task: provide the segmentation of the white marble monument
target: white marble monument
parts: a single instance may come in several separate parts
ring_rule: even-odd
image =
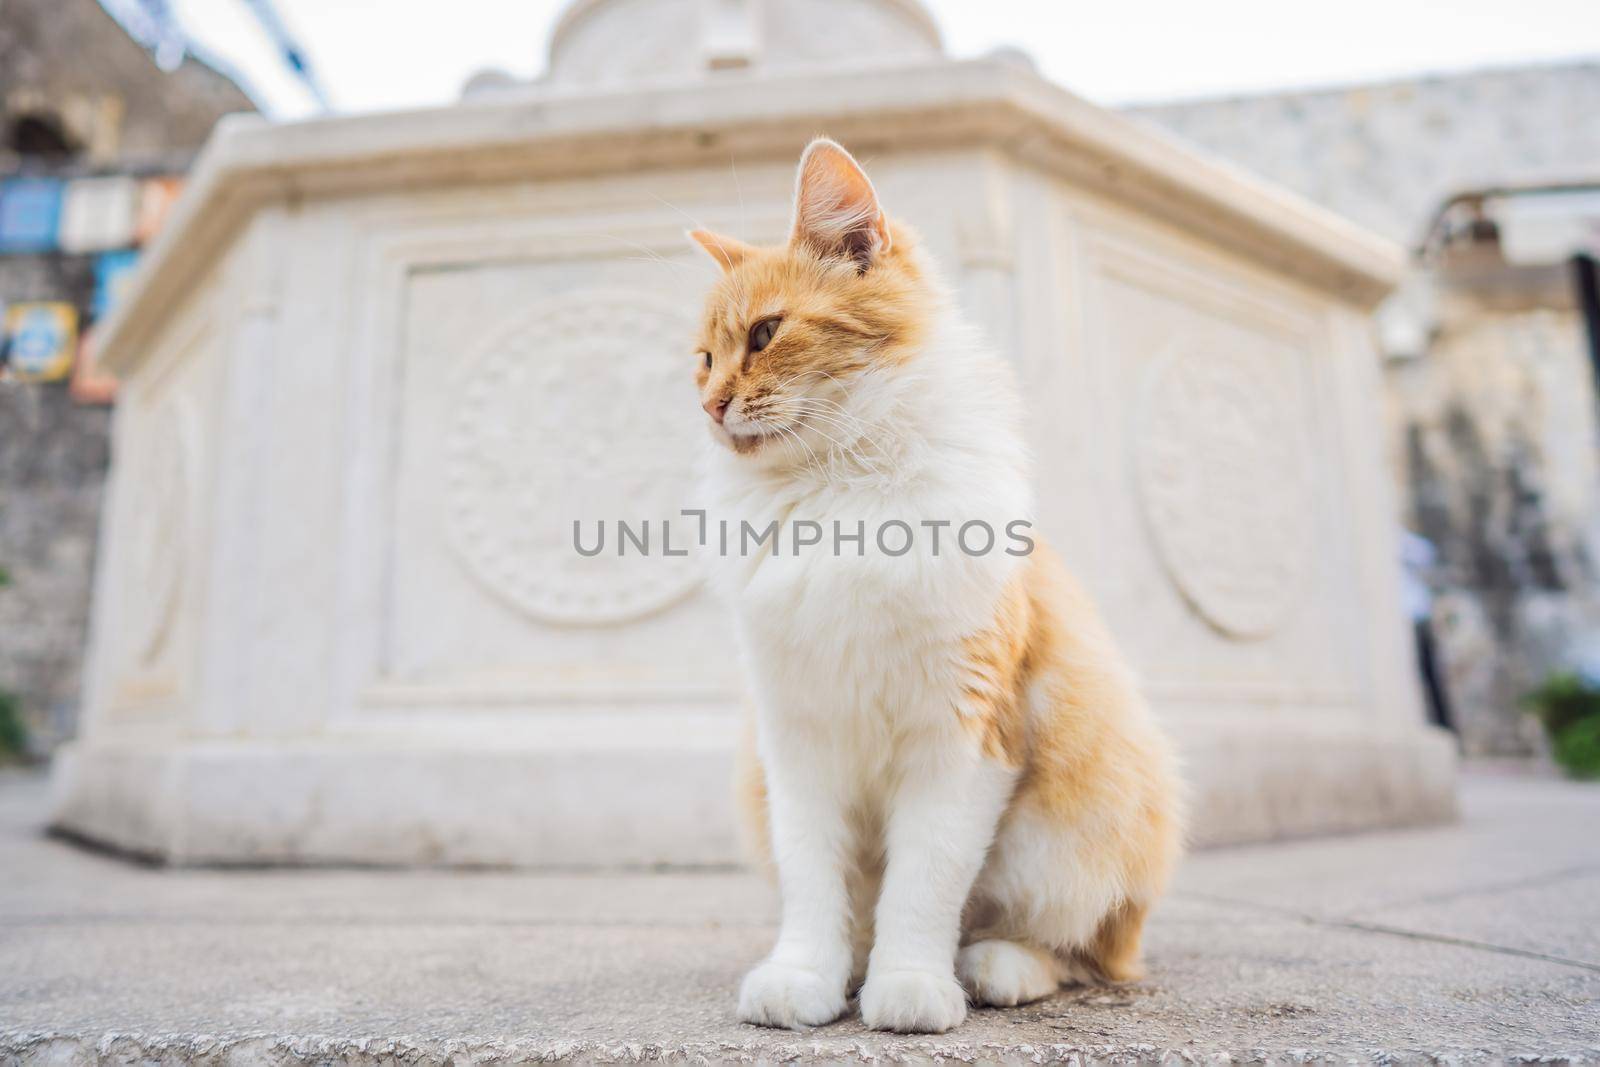
[[[937,28],[916,0],[575,0],[553,33],[548,76],[535,85],[485,88],[457,107],[280,125],[229,120],[205,151],[185,199],[102,338],[102,359],[122,376],[83,733],[56,766],[57,825],[84,837],[180,863],[339,862],[552,865],[714,864],[736,858],[728,779],[741,702],[738,672],[693,558],[575,553],[572,521],[661,519],[692,505],[691,454],[703,429],[692,386],[691,322],[713,269],[682,237],[690,222],[762,242],[784,236],[796,154],[818,132],[841,139],[867,163],[889,208],[917,226],[969,309],[1011,356],[1027,389],[1046,533],[1097,594],[1186,752],[1200,842],[1236,841],[1443,818],[1453,810],[1453,747],[1423,724],[1397,585],[1394,508],[1380,463],[1380,396],[1368,314],[1401,267],[1393,247],[1279,191],[1204,160],[1043,80],[1016,54],[959,62],[943,57]]]

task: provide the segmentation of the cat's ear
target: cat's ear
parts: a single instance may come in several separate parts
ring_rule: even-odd
[[[808,246],[822,256],[850,259],[863,272],[891,247],[888,224],[870,180],[855,159],[841,146],[825,137],[813,140],[802,155],[798,171],[792,244]]]
[[[752,246],[733,238],[698,229],[687,232],[687,236],[709,254],[722,268],[725,272],[730,271],[756,250]]]

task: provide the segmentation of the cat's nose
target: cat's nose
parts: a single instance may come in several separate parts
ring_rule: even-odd
[[[731,397],[715,397],[705,400],[702,405],[704,409],[718,425],[723,424],[727,410],[731,402]]]

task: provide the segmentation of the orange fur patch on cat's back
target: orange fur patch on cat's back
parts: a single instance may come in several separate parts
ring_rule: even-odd
[[[1098,846],[1079,858],[1099,875],[1115,881],[1132,904],[1147,905],[1163,892],[1182,849],[1182,806],[1174,753],[1147,710],[1135,681],[1089,596],[1042,544],[1030,559],[1029,584],[1034,632],[1029,643],[1038,658],[1035,704],[1030,710],[1032,748],[1012,806],[1034,812],[1051,824],[1074,826]],[[1107,943],[1124,944],[1128,938],[1119,935]],[[1132,913],[1123,918],[1139,923]]]
[[[1033,659],[1034,615],[1023,573],[1013,580],[1003,593],[991,627],[965,640],[960,663],[960,691],[962,704],[958,711],[960,724],[979,741],[985,755],[1013,767],[1020,767],[1026,758],[1025,696]]]

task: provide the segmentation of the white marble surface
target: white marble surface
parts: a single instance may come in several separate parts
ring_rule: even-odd
[[[181,862],[340,861],[562,865],[704,864],[735,858],[726,772],[742,699],[721,616],[685,560],[579,558],[569,545],[572,519],[659,518],[691,504],[688,474],[699,415],[690,387],[689,327],[712,271],[682,238],[688,220],[762,242],[784,234],[794,159],[807,136],[826,128],[862,152],[889,208],[916,225],[964,304],[1018,365],[1041,475],[1041,525],[1101,600],[1190,758],[1200,841],[1241,840],[1448,816],[1455,772],[1448,742],[1423,728],[1396,583],[1393,506],[1383,473],[1369,307],[1393,284],[1399,257],[1390,246],[1284,194],[1210,167],[1139,127],[1080,102],[1011,63],[927,60],[872,69],[718,75],[744,80],[616,92],[545,88],[454,109],[277,126],[230,124],[208,149],[190,193],[106,334],[102,357],[125,377],[99,582],[87,728],[57,772],[58,823],[86,835]],[[576,4],[575,37],[630,5]],[[859,2],[889,25],[909,9]]]

